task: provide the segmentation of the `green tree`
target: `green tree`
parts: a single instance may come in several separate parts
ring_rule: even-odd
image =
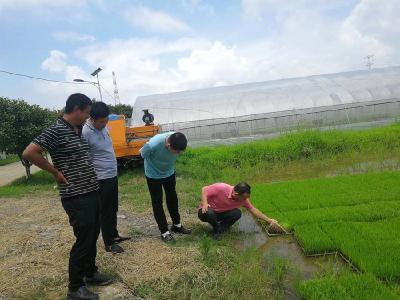
[[[30,171],[31,163],[23,159],[22,158],[22,152],[26,147],[35,137],[41,133],[44,128],[57,118],[59,112],[44,109],[37,105],[31,105],[21,99],[16,100],[0,97],[0,152],[3,151],[10,153],[17,154],[26,170],[27,177],[30,177]]]
[[[131,105],[123,104],[119,104],[115,105],[109,105],[110,112],[114,114],[121,115],[125,115],[126,118],[131,118],[132,114],[133,108]]]

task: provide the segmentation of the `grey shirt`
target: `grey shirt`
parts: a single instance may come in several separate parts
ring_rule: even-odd
[[[86,138],[90,148],[90,153],[98,180],[112,178],[117,176],[117,162],[112,144],[111,139],[106,128],[104,128],[101,130],[96,129],[92,124],[89,119],[83,127],[82,135]]]

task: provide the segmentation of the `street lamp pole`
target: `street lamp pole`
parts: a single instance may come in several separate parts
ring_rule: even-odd
[[[98,74],[98,73],[103,69],[99,68],[92,73],[91,74],[92,76],[96,76],[97,80],[97,84],[96,82],[88,81],[81,79],[73,79],[74,82],[88,83],[92,84],[96,86],[96,84],[99,92],[100,97],[100,101],[103,102],[101,90],[101,86],[100,86]]]
[[[100,96],[101,103],[102,101],[103,103],[101,88],[100,86],[98,74],[96,75],[97,77],[97,83]]]
[[[90,75],[98,77],[97,78],[97,80],[98,88],[100,96],[100,99],[103,103],[101,89],[99,81],[99,77],[98,75],[101,70],[102,72],[102,69],[100,67],[98,68],[94,71],[92,71],[94,72]]]

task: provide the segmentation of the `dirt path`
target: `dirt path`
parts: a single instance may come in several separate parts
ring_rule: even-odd
[[[51,193],[34,197],[25,197],[20,199],[0,198],[0,299],[20,298],[25,299],[35,299],[47,297],[51,299],[59,299],[65,297],[67,289],[67,267],[69,252],[74,239],[67,217],[56,194]],[[136,214],[121,207],[119,214],[119,229],[122,235],[131,235],[133,240],[122,243],[125,253],[118,255],[113,255],[104,251],[104,247],[101,237],[98,242],[98,252],[97,263],[101,270],[115,277],[115,283],[107,287],[97,289],[103,299],[139,299],[135,295],[137,286],[144,282],[153,280],[158,278],[179,276],[184,271],[197,267],[194,257],[200,255],[197,247],[170,247],[164,244],[159,238],[157,229],[151,213]],[[192,227],[196,221],[192,220],[190,216],[183,216]]]
[[[16,162],[4,166],[0,166],[0,186],[2,186],[10,183],[16,179],[25,176],[25,169],[22,165],[21,162]],[[32,174],[38,171],[39,171],[39,167],[33,166],[31,168],[31,172]]]

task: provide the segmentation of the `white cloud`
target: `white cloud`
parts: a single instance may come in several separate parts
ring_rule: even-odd
[[[178,71],[181,75],[182,80],[182,85],[188,88],[198,88],[238,83],[245,81],[251,73],[251,61],[247,58],[238,56],[235,52],[235,48],[229,48],[220,42],[216,41],[211,47],[203,49],[193,49],[190,56],[179,59],[178,64]]]
[[[398,17],[400,10],[400,1],[396,0],[387,0],[383,1],[375,0],[363,0],[356,6],[347,21],[357,28],[361,34],[370,36],[379,40],[387,42],[399,41],[400,27],[400,20]]]
[[[286,2],[280,5],[274,0],[264,1],[259,1],[268,6],[259,17],[263,18],[272,11],[276,24],[276,34],[242,42],[229,43],[197,38],[182,38],[166,40],[155,38],[114,39],[104,43],[97,42],[89,46],[79,48],[71,54],[82,61],[84,68],[68,65],[66,54],[52,51],[49,58],[43,63],[43,68],[52,72],[64,72],[66,79],[82,78],[91,81],[90,72],[99,66],[104,69],[100,74],[100,82],[111,94],[113,89],[111,71],[116,72],[120,96],[123,102],[132,103],[138,95],[142,95],[239,83],[344,71],[365,68],[363,57],[373,52],[376,57],[376,67],[400,62],[400,41],[395,37],[400,36],[400,26],[397,19],[398,1],[387,0],[383,6],[376,0],[362,0],[348,12],[348,16],[334,17],[327,17],[326,12],[332,8],[332,2],[316,1],[316,10],[310,10],[307,1]],[[85,91],[93,97],[98,97],[95,87],[87,86]],[[40,92],[47,95],[57,95],[56,87],[47,93],[44,87]],[[105,102],[113,103],[112,96],[104,94]],[[60,99],[64,99],[65,91],[58,88]],[[67,87],[72,91],[75,87]],[[390,24],[396,25],[389,29]],[[371,20],[372,14],[376,18]]]
[[[160,11],[153,10],[145,6],[134,6],[136,7],[131,7],[124,12],[124,16],[127,21],[134,26],[138,27],[154,32],[182,32],[190,30],[189,26],[183,22],[171,16],[164,12]]]
[[[56,50],[52,50],[50,53],[50,57],[46,58],[42,63],[41,68],[50,72],[61,72],[65,71],[67,65],[65,59],[66,61],[67,56],[66,54],[60,51]]]
[[[364,68],[364,56],[371,53],[376,55],[376,66],[383,66],[400,63],[397,53],[400,49],[400,41],[397,37],[400,33],[400,26],[396,13],[399,9],[400,4],[398,0],[379,1],[375,0],[345,1],[327,1],[323,0],[311,1],[307,0],[291,1],[263,0],[242,0],[243,15],[257,20],[267,26],[273,26],[273,36],[264,40],[254,41],[247,47],[243,47],[247,54],[254,58],[258,56],[269,65],[275,74],[282,77],[314,74]],[[344,11],[348,11],[348,17],[342,15]]]
[[[116,71],[120,97],[123,101],[132,103],[137,96],[153,93],[182,89],[182,76],[176,69],[175,61],[162,63],[161,56],[176,55],[182,56],[189,51],[199,48],[207,47],[210,43],[202,39],[183,38],[167,42],[156,38],[143,39],[113,40],[106,43],[97,43],[92,46],[82,47],[76,50],[75,55],[86,64],[86,73],[81,67],[68,65],[66,54],[56,50],[51,51],[50,55],[42,64],[42,68],[51,72],[64,72],[66,80],[71,81],[77,77],[89,81],[94,79],[89,74],[100,65],[103,69],[99,75],[101,84],[111,95],[103,91],[104,100],[109,103],[113,103],[112,94],[113,88],[111,72]],[[66,89],[72,93],[74,88],[85,89],[93,95],[91,97],[99,98],[94,87],[68,86],[54,84],[50,85],[38,83],[36,92],[47,96],[59,94],[59,99],[64,99]]]
[[[247,18],[253,20],[261,21],[265,19],[272,18],[280,22],[284,21],[288,15],[292,15],[300,17],[325,14],[328,16],[333,10],[346,7],[348,8],[360,0],[337,0],[333,1],[325,0],[301,0],[291,1],[269,0],[241,0],[241,6],[243,11],[243,15]],[[311,18],[309,21],[313,21]]]
[[[50,0],[0,0],[0,10],[5,9],[23,9],[35,7],[48,7],[69,6],[79,6],[84,4],[89,0],[56,0],[58,1]]]
[[[254,18],[258,20],[262,19],[262,16],[267,5],[269,1],[267,0],[242,0],[242,6],[244,13],[245,16],[250,18]]]
[[[378,60],[387,64],[400,64],[400,58],[398,54],[400,50],[400,21],[398,17],[398,11],[400,11],[400,1],[394,0],[381,1],[371,0],[363,0],[356,6],[350,15],[343,23],[341,31],[341,39],[350,47],[358,47],[366,54],[374,53]]]
[[[182,56],[189,50],[205,47],[210,43],[202,39],[197,39],[183,38],[167,42],[157,38],[149,38],[147,39],[134,39],[122,40],[118,39],[112,40],[104,44],[97,44],[92,46],[80,48],[76,51],[75,55],[86,61],[89,66],[94,69],[100,66],[104,69],[101,74],[101,79],[105,87],[110,91],[113,89],[112,84],[111,72],[115,71],[117,75],[118,85],[121,90],[120,95],[126,99],[134,100],[137,95],[158,92],[164,92],[177,89],[181,81],[180,76],[175,68],[175,60],[165,62],[161,61],[163,56],[175,55]]]
[[[74,42],[93,42],[96,40],[94,36],[86,34],[81,34],[76,32],[66,31],[59,31],[53,33],[53,37],[57,40],[61,41]]]
[[[193,14],[199,12],[199,13],[203,13],[210,16],[214,14],[215,11],[213,6],[207,3],[203,3],[205,2],[201,0],[181,0],[183,7]]]

